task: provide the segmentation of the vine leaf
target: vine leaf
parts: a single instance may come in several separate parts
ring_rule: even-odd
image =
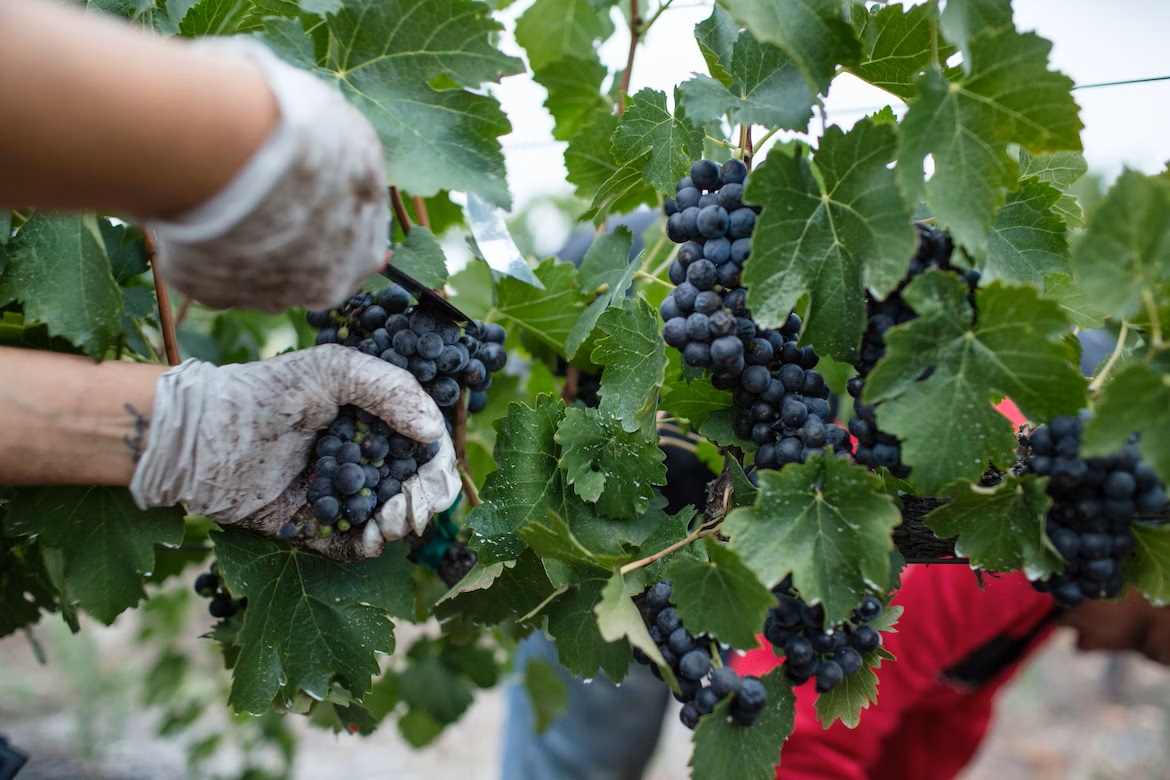
[[[562,449],[561,465],[576,493],[584,500],[594,504],[599,515],[616,518],[631,518],[644,513],[653,495],[653,485],[666,484],[666,472],[663,453],[656,444],[638,433],[625,431],[618,419],[598,409],[567,408],[557,430],[556,439]]]
[[[695,37],[708,68],[711,77],[726,87],[732,87],[733,79],[730,73],[733,48],[740,33],[740,26],[729,13],[716,3],[713,7],[711,16],[695,25]]]
[[[485,83],[525,71],[521,60],[503,55],[491,45],[490,38],[501,29],[484,4],[467,0],[343,0],[336,12],[327,15],[322,26],[312,37],[307,35],[300,20],[267,18],[262,36],[280,55],[333,83],[372,122],[382,142],[388,180],[414,195],[431,196],[444,189],[473,192],[507,210],[511,205],[502,153],[497,137],[510,131],[510,124],[493,97],[472,93]],[[453,88],[437,89],[428,82],[442,75]],[[315,53],[312,43],[314,37],[328,43]]]
[[[778,46],[786,52],[798,66],[813,94],[826,94],[838,64],[854,65],[859,61],[861,49],[852,29],[843,16],[841,3],[834,0],[802,0],[798,2],[776,2],[772,0],[726,0],[726,4],[732,15],[741,22],[760,40]]]
[[[580,677],[593,678],[601,669],[612,682],[620,682],[625,676],[632,658],[628,643],[623,639],[608,642],[600,632],[594,610],[602,599],[602,592],[609,580],[608,575],[594,570],[575,570],[573,582],[566,593],[548,607],[548,630],[555,640],[560,663],[572,673]]]
[[[0,308],[17,300],[23,303],[25,322],[43,322],[52,335],[68,339],[92,357],[100,357],[118,341],[124,311],[124,297],[112,273],[98,222],[92,215],[52,215],[37,212],[7,244],[0,248]],[[84,291],[84,306],[78,302],[78,290]]]
[[[7,505],[6,531],[13,536],[36,536],[48,562],[50,553],[59,556],[59,579],[67,591],[69,604],[78,604],[95,618],[108,625],[123,611],[138,604],[145,596],[142,578],[153,570],[155,562],[154,543],[176,546],[183,540],[183,512],[176,508],[139,509],[128,491],[122,487],[79,487],[21,488]]]
[[[666,577],[673,582],[673,602],[683,623],[694,634],[709,633],[736,648],[753,648],[770,608],[776,605],[776,599],[745,564],[738,553],[709,537],[705,542],[708,561],[702,561],[690,556],[681,556],[667,568]]]
[[[575,186],[575,195],[582,200],[593,204],[582,217],[600,223],[599,212],[625,213],[645,203],[656,203],[657,193],[641,178],[641,170],[646,160],[635,161],[625,166],[620,165],[613,156],[611,139],[618,126],[618,117],[607,111],[594,113],[574,137],[570,138],[564,155],[568,181]]]
[[[460,616],[482,625],[495,625],[509,618],[518,618],[532,613],[547,599],[553,597],[554,589],[544,564],[532,551],[526,551],[515,559],[499,565],[503,567],[498,577],[491,582],[490,587],[468,591],[438,605],[435,614],[439,619]]]
[[[240,711],[258,715],[267,711],[279,690],[288,704],[299,691],[323,700],[335,680],[357,698],[370,691],[371,677],[379,672],[376,654],[394,651],[393,625],[388,615],[414,615],[413,566],[407,559],[406,543],[389,544],[379,557],[348,566],[295,547],[229,528],[213,537],[221,572],[234,596],[248,598],[243,625],[236,641],[240,648],[229,701]]]
[[[917,243],[908,207],[898,195],[890,168],[897,141],[895,125],[871,117],[858,123],[847,134],[834,125],[825,132],[815,159],[818,176],[804,155],[771,154],[751,177],[745,198],[764,207],[753,240],[753,253],[745,265],[744,283],[749,289],[749,305],[759,322],[777,326],[783,323],[804,293],[811,297],[803,338],[836,361],[854,362],[866,321],[865,282],[881,297],[898,285]]]
[[[581,133],[595,115],[609,112],[611,108],[610,101],[601,91],[602,84],[607,74],[607,70],[594,55],[587,58],[572,57],[561,59],[534,71],[534,79],[547,90],[548,96],[544,104],[555,120],[553,138],[563,141],[571,141]],[[600,140],[608,142],[613,130],[603,135]]]
[[[448,277],[445,254],[429,229],[421,225],[414,225],[402,243],[395,248],[391,262],[394,267],[406,273],[432,289],[442,289],[447,281]]]
[[[1165,301],[1170,293],[1170,201],[1170,175],[1148,176],[1126,169],[1090,216],[1086,230],[1074,253],[1074,262],[1080,283],[1101,310],[1118,320],[1132,318],[1143,311],[1142,295],[1152,295],[1155,301]]]
[[[971,40],[981,33],[1013,31],[1014,27],[1010,0],[964,0],[960,2],[948,3],[940,19],[941,28],[947,40],[951,41],[963,51],[965,63],[972,57]]]
[[[880,6],[878,11],[869,14],[860,3],[851,6],[851,19],[861,46],[861,55],[858,63],[848,69],[856,76],[908,102],[914,100],[917,95],[917,78],[933,63],[931,6],[924,4],[908,8],[901,5]],[[938,41],[938,58],[944,63],[955,49],[944,41]]]
[[[579,58],[594,51],[597,43],[611,35],[615,29],[606,8],[601,8],[590,0],[538,0],[516,21],[515,40],[525,49],[532,69],[538,71],[566,58]]]
[[[583,215],[583,219],[590,219],[599,226],[610,213],[620,213],[643,203],[653,202],[656,196],[653,188],[648,186],[644,178],[644,170],[649,164],[651,152],[618,166],[611,163],[612,172],[610,176],[599,184],[589,208]],[[604,157],[599,157],[584,164],[591,173],[601,171]],[[609,156],[608,151],[604,151],[591,144],[589,154]],[[572,177],[573,168],[570,162],[570,155],[573,151],[572,143],[566,153],[566,161]]]
[[[867,658],[861,669],[855,674],[847,675],[845,680],[833,690],[817,696],[815,707],[819,720],[826,729],[839,718],[847,728],[854,728],[860,723],[861,711],[877,703],[877,676],[870,667]]]
[[[1083,329],[1093,329],[1100,328],[1105,316],[1097,306],[1097,302],[1088,295],[1082,286],[1065,273],[1045,275],[1044,280],[1044,291],[1043,296],[1047,299],[1057,302],[1072,324]]]
[[[629,554],[615,555],[597,554],[581,543],[575,536],[567,523],[554,512],[549,510],[546,522],[530,521],[520,531],[520,536],[529,547],[543,559],[551,558],[579,566],[590,566],[606,570],[629,559]]]
[[[1072,184],[1083,176],[1088,170],[1087,162],[1082,154],[1070,151],[1045,153],[1034,155],[1021,148],[1019,155],[1020,179],[1035,178],[1056,188],[1062,193],[1053,208],[1064,220],[1068,226],[1076,228],[1084,226],[1084,216],[1076,197],[1067,191]]]
[[[598,326],[606,335],[597,342],[591,356],[595,363],[604,367],[599,392],[600,410],[619,419],[625,432],[652,431],[659,388],[664,381],[667,361],[657,314],[643,296],[623,302],[621,306],[608,309],[598,321]]]
[[[1170,483],[1170,394],[1167,377],[1141,362],[1133,362],[1121,368],[1104,387],[1095,405],[1095,416],[1087,423],[1083,437],[1084,454],[1089,457],[1105,457],[1120,451],[1134,431],[1141,431],[1142,435],[1137,443],[1143,455],[1158,471],[1164,482]]]
[[[712,412],[730,408],[732,404],[731,392],[717,389],[704,377],[689,382],[681,376],[662,387],[661,408],[680,419],[689,420],[696,430],[702,427]]]
[[[1021,479],[1010,475],[997,486],[989,488],[967,483],[955,486],[949,492],[951,500],[926,515],[922,522],[941,539],[957,536],[956,555],[969,558],[972,567],[993,572],[1026,570],[1030,579],[1042,579],[1062,569],[1062,560],[1046,539],[1045,520],[1051,501],[1045,492],[1045,480],[1029,477]]]
[[[1070,92],[1073,82],[1065,75],[1046,69],[1051,43],[1036,35],[1009,31],[982,33],[971,39],[969,55],[964,62],[970,74],[950,83],[933,67],[918,82],[919,98],[912,103],[902,124],[897,170],[902,188],[913,202],[925,194],[926,200],[939,221],[949,227],[956,241],[976,254],[983,254],[996,209],[1003,201],[1006,189],[1016,185],[1019,166],[1006,152],[1007,143],[1017,143],[1032,152],[1079,150],[1082,124]],[[932,154],[935,166],[930,182],[923,182],[922,161]]]
[[[754,506],[734,509],[724,521],[724,531],[730,538],[730,546],[767,587],[773,587],[791,572],[796,588],[808,603],[823,602],[828,624],[846,620],[865,594],[883,592],[890,576],[891,531],[902,519],[891,497],[880,493],[880,478],[866,470],[830,456],[817,456],[800,465],[792,464],[779,471],[760,471],[759,492]]]
[[[665,93],[646,88],[631,97],[629,106],[619,119],[613,139],[612,151],[615,159],[624,166],[640,160],[648,153],[649,157],[641,169],[642,178],[659,191],[673,193],[675,182],[688,173],[693,160],[701,156],[703,149],[703,133],[680,115],[672,115],[668,109]],[[676,106],[680,103],[676,96]]]
[[[48,573],[45,568],[38,546],[25,540],[18,540],[0,533],[0,605],[4,605],[0,617],[0,639],[24,627],[36,623],[39,619],[42,611],[50,612],[56,609],[55,591]]]
[[[887,354],[866,380],[864,400],[868,403],[882,401],[877,413],[880,428],[902,439],[903,461],[912,468],[911,480],[918,489],[929,494],[956,480],[978,481],[988,463],[1011,464],[1015,439],[1011,423],[994,409],[991,402],[1010,397],[1029,419],[1047,419],[1056,414],[1074,414],[1085,405],[1086,380],[1080,375],[1074,348],[1064,339],[1069,325],[1057,303],[1040,298],[1034,288],[994,282],[976,293],[978,321],[974,322],[966,284],[953,274],[931,271],[919,277],[902,294],[919,317],[886,333]],[[934,369],[927,379],[918,381],[927,369]]]
[[[262,24],[252,12],[253,6],[250,0],[199,0],[187,10],[179,24],[179,35],[190,37],[229,35],[254,31],[262,28]]]
[[[510,277],[502,277],[497,284],[497,302],[489,317],[511,330],[528,335],[558,353],[564,353],[569,335],[585,307],[586,298],[580,289],[577,268],[571,263],[560,262],[553,258],[548,258],[535,269],[535,274],[546,289],[538,291],[526,283]]]
[[[632,243],[632,236],[628,228],[620,226],[613,231],[597,237],[587,251],[578,270],[581,290],[588,295],[598,294],[574,325],[567,338],[566,355],[571,360],[592,332],[603,312],[611,306],[620,305],[632,283],[641,263],[630,261],[629,255]]]
[[[1126,581],[1131,583],[1156,606],[1164,606],[1170,603],[1170,569],[1166,566],[1170,558],[1170,527],[1163,525],[1153,525],[1135,522],[1131,527],[1137,542],[1135,554],[1126,564]]]
[[[711,714],[701,717],[694,734],[694,750],[689,763],[693,770],[693,780],[716,780],[733,777],[739,780],[773,780],[784,740],[793,732],[795,717],[795,695],[782,670],[778,667],[762,677],[761,681],[768,693],[768,702],[759,719],[748,729],[730,721],[731,696],[720,702]]]
[[[1068,271],[1069,260],[1066,224],[1055,207],[1062,195],[1057,189],[1035,178],[1021,180],[1019,189],[1009,194],[1005,204],[997,212],[989,237],[987,257],[983,269],[989,280],[997,278],[1009,281],[1041,284],[1046,275]]]
[[[746,29],[738,35],[731,63],[731,84],[725,85],[717,80],[700,75],[679,85],[688,116],[695,119],[717,119],[727,113],[732,123],[753,124],[804,131],[812,114],[812,107],[815,97],[810,91],[802,75],[787,54],[777,46],[760,42]]]
[[[605,641],[615,642],[625,638],[632,646],[637,647],[661,667],[667,666],[658,646],[653,640],[641,615],[631,598],[645,591],[645,581],[641,572],[636,571],[627,576],[615,570],[603,589],[601,600],[594,609],[598,628]]]

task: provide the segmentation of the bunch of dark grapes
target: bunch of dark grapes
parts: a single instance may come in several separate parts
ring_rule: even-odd
[[[200,597],[211,599],[208,607],[211,617],[218,619],[224,619],[232,617],[247,605],[247,599],[243,598],[238,600],[234,599],[225,587],[219,572],[218,563],[213,561],[208,572],[204,572],[197,577],[194,586],[195,591]]]
[[[1053,502],[1047,516],[1046,529],[1049,538],[1064,560],[1064,571],[1032,584],[1038,591],[1051,593],[1058,606],[1074,609],[1086,598],[1112,598],[1120,595],[1124,587],[1121,563],[1135,552],[1136,541],[1131,528],[1136,513],[1152,514],[1160,512],[1166,502],[1165,489],[1154,468],[1141,458],[1134,435],[1121,451],[1109,457],[1085,458],[1080,455],[1082,419],[1060,415],[1020,439],[1032,452],[1024,466],[1025,472],[1049,477],[1047,492]]]
[[[825,693],[839,686],[847,677],[860,671],[864,664],[864,655],[876,650],[881,644],[880,632],[867,624],[878,618],[882,612],[882,603],[878,598],[868,595],[864,597],[849,621],[826,628],[823,605],[809,606],[800,600],[791,589],[788,578],[773,590],[780,603],[770,611],[764,627],[765,638],[773,645],[777,654],[785,655],[784,669],[787,676],[797,686],[815,678],[815,688],[818,693]]]
[[[901,448],[897,438],[879,429],[874,405],[863,404],[860,400],[865,379],[885,353],[885,334],[890,328],[913,320],[918,315],[904,299],[902,293],[915,277],[932,268],[961,274],[970,288],[969,302],[974,308],[974,292],[979,280],[979,272],[972,270],[963,271],[951,265],[953,244],[949,236],[924,223],[916,223],[919,235],[918,249],[908,264],[907,272],[894,291],[886,299],[878,301],[870,295],[868,303],[868,320],[861,347],[859,360],[854,365],[859,373],[847,383],[847,390],[855,400],[854,413],[849,422],[849,430],[858,440],[855,456],[856,463],[872,468],[883,467],[899,478],[908,477],[910,469],[901,462]]]
[[[739,286],[743,264],[749,256],[757,209],[742,202],[748,173],[743,161],[730,160],[721,167],[704,159],[693,164],[690,176],[678,181],[675,198],[666,200],[667,234],[682,245],[669,273],[676,286],[660,308],[666,344],[680,350],[689,365],[710,370],[715,387],[732,391],[737,411],[733,432],[740,438],[757,444],[756,466],[775,470],[789,463],[801,462],[829,448],[838,453],[849,453],[848,433],[833,424],[828,400],[830,392],[816,366],[820,360],[811,346],[798,347],[801,319],[793,312],[780,329],[759,328],[746,305],[747,290]]]
[[[640,600],[641,611],[651,636],[667,663],[675,674],[680,690],[673,695],[683,704],[679,719],[693,730],[701,717],[711,713],[719,702],[728,696],[732,697],[730,710],[731,720],[740,725],[749,726],[756,722],[767,703],[767,691],[756,676],[741,676],[729,667],[713,666],[711,653],[712,641],[706,636],[695,637],[683,626],[671,601],[672,587],[670,582],[659,582],[648,589]],[[643,653],[635,648],[635,658],[639,663],[651,665],[652,670],[658,675],[657,666]]]

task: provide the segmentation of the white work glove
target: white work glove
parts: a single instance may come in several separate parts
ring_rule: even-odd
[[[158,241],[157,264],[161,274],[182,293],[212,308],[246,308],[275,313],[297,305],[319,310],[337,305],[384,265],[388,234],[388,213],[384,161],[380,141],[369,121],[332,86],[280,60],[258,41],[233,38],[207,38],[193,44],[203,49],[246,60],[263,72],[278,103],[282,118],[267,140],[227,186],[208,201],[170,222],[152,222]]]
[[[385,542],[424,530],[432,514],[448,509],[461,490],[453,448],[438,407],[409,372],[353,349],[331,343],[258,362],[221,366],[190,360],[160,376],[152,413],[147,447],[131,480],[130,490],[140,508],[186,503],[189,511],[209,517],[224,525],[236,525],[272,537],[305,506],[309,477],[307,466],[318,432],[332,422],[341,406],[352,405],[376,415],[398,433],[422,443],[441,441],[440,450],[363,526],[323,539],[304,540],[306,545],[336,560],[355,561],[379,555]]]

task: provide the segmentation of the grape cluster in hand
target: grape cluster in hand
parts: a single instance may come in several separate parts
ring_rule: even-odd
[[[1120,595],[1124,587],[1121,563],[1135,552],[1136,541],[1131,528],[1135,513],[1159,513],[1166,502],[1165,489],[1154,468],[1140,457],[1135,434],[1121,451],[1109,457],[1085,458],[1080,453],[1081,419],[1060,415],[1021,439],[1032,452],[1024,467],[1025,472],[1049,477],[1047,492],[1053,502],[1047,516],[1046,529],[1049,539],[1064,559],[1064,571],[1041,581],[1034,581],[1033,586],[1042,592],[1050,592],[1059,607],[1074,608],[1086,598],[1112,598]]]
[[[876,650],[881,644],[880,632],[867,624],[878,618],[882,612],[882,603],[877,597],[865,595],[850,620],[835,626],[826,627],[823,606],[810,606],[801,601],[790,588],[790,580],[786,579],[773,590],[780,603],[770,611],[764,627],[765,638],[774,646],[776,653],[785,655],[784,672],[795,685],[801,685],[814,678],[817,693],[827,693],[841,684],[847,676],[858,673],[864,665],[864,656]]]
[[[238,600],[234,599],[225,587],[219,572],[218,563],[213,561],[209,571],[198,575],[194,585],[194,590],[200,597],[211,599],[208,607],[210,615],[214,618],[221,619],[230,618],[247,606],[247,599],[243,598]]]
[[[916,253],[909,261],[907,272],[894,291],[885,299],[880,301],[870,296],[868,302],[868,320],[861,347],[859,360],[854,365],[858,372],[847,384],[847,390],[855,400],[854,413],[849,422],[849,430],[857,439],[855,462],[871,468],[885,467],[897,478],[906,478],[911,470],[901,462],[901,446],[896,437],[879,429],[874,405],[860,402],[865,379],[885,353],[885,334],[890,328],[914,320],[918,315],[901,295],[914,278],[928,270],[935,269],[961,274],[970,288],[969,302],[974,309],[974,291],[981,275],[975,270],[964,271],[951,265],[953,244],[949,236],[924,223],[916,223],[920,241]]]
[[[848,453],[851,447],[845,430],[831,424],[828,387],[815,367],[820,360],[811,346],[799,347],[797,339],[802,322],[794,312],[779,329],[762,328],[756,323],[746,305],[747,290],[739,285],[744,262],[749,258],[757,208],[742,202],[748,174],[743,161],[731,159],[721,167],[709,160],[699,160],[691,167],[691,175],[677,182],[675,198],[666,200],[667,236],[682,245],[670,270],[670,280],[677,285],[660,307],[666,344],[679,350],[689,365],[709,370],[714,387],[732,391],[737,411],[733,432],[742,439],[751,440],[759,447],[755,461],[759,468],[777,469],[789,463],[801,462],[829,448],[838,453]]]
[[[671,601],[672,587],[670,581],[658,582],[648,589],[641,600],[642,614],[652,639],[675,675],[681,690],[673,695],[683,704],[679,719],[692,730],[702,716],[710,714],[721,700],[731,696],[730,717],[738,725],[749,726],[756,722],[767,703],[767,691],[757,677],[740,675],[730,668],[713,666],[711,653],[712,641],[706,636],[695,637],[683,626]],[[657,676],[658,670],[649,657],[635,647],[635,659],[640,663],[649,665]]]

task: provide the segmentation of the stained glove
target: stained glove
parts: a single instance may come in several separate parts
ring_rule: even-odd
[[[388,226],[387,193],[381,144],[373,127],[334,87],[281,61],[258,41],[230,38],[208,38],[193,44],[226,57],[243,58],[263,72],[279,105],[281,119],[271,135],[233,180],[210,200],[172,221],[152,223],[158,239],[158,268],[167,281],[198,302],[213,308],[243,307],[273,313],[298,305],[322,310],[338,304],[383,266]]]
[[[271,537],[305,505],[308,483],[307,464],[319,430],[328,426],[343,405],[353,405],[378,416],[396,432],[420,442],[440,441],[439,453],[402,484],[402,492],[385,503],[364,526],[328,538],[305,540],[306,545],[338,560],[355,561],[379,555],[385,542],[424,530],[431,515],[449,508],[460,489],[453,448],[438,407],[409,372],[361,352],[331,343],[258,362],[218,366],[190,359],[159,378],[146,448],[131,481],[130,490],[141,508],[186,502],[189,511],[209,517],[224,525],[237,525]]]

